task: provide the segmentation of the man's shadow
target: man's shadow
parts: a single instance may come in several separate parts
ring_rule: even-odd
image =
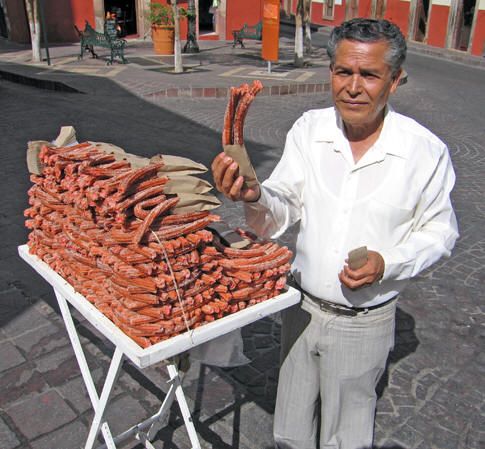
[[[376,388],[378,398],[381,398],[389,382],[389,367],[392,365],[397,363],[411,354],[414,353],[419,345],[419,341],[415,333],[415,321],[413,317],[397,306],[396,313],[395,341],[394,348],[390,353],[387,362],[385,371]]]

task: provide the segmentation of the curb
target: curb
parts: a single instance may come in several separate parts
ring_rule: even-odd
[[[175,98],[179,97],[192,98],[229,98],[231,87],[182,87],[180,88],[171,88],[163,89],[159,91],[141,96],[144,98],[152,99],[161,98]],[[318,94],[330,91],[330,82],[324,82],[322,83],[312,83],[292,84],[269,86],[264,87],[258,96],[271,96],[294,95],[305,95]]]
[[[16,73],[3,70],[0,70],[0,78],[12,82],[42,89],[51,90],[69,93],[78,93],[83,94],[84,92],[78,90],[61,82],[45,79],[40,79],[23,75]]]

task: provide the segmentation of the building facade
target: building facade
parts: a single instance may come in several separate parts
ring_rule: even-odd
[[[485,48],[485,0],[311,0],[311,22],[315,24],[334,26],[353,17],[385,18],[396,23],[408,40],[419,42],[432,46],[462,51],[478,56],[483,56]],[[74,26],[83,30],[86,20],[99,31],[103,30],[104,21],[108,12],[115,12],[123,30],[123,36],[132,37],[150,38],[151,28],[145,16],[151,2],[168,3],[169,0],[63,0],[42,0],[43,10],[49,42],[75,42],[80,39]],[[253,25],[261,20],[263,11],[263,0],[177,0],[180,6],[187,8],[191,1],[195,8],[197,40],[232,40],[232,31],[241,28],[244,24]],[[0,36],[20,43],[28,43],[30,38],[24,3],[24,0],[0,0]],[[295,13],[298,0],[281,0],[281,7],[288,12]],[[182,20],[181,25],[181,38],[185,39],[187,31],[187,20]]]
[[[485,0],[311,0],[311,23],[332,26],[338,25],[344,21],[355,17],[384,18],[396,23],[409,41],[421,42],[431,46],[456,50],[466,52],[478,56],[484,55],[485,47]],[[298,0],[282,0],[282,8],[295,14]]]
[[[133,37],[150,38],[151,29],[146,17],[150,2],[167,4],[170,0],[66,0],[61,2],[57,0],[43,0],[42,3],[46,26],[48,41],[52,43],[63,42],[75,42],[79,40],[75,26],[79,29],[83,29],[87,20],[97,31],[102,31],[107,13],[115,12],[123,30],[123,37]],[[197,39],[202,40],[232,40],[232,30],[240,28],[246,23],[251,25],[261,20],[263,0],[193,0],[196,14]],[[21,43],[28,43],[30,38],[24,0],[0,0],[0,36]],[[181,38],[185,39],[187,31],[187,22],[184,18],[181,22]],[[188,8],[190,0],[176,0],[180,7]]]

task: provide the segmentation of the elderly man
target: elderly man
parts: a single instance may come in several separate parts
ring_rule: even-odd
[[[283,156],[268,180],[251,189],[245,188],[236,163],[222,153],[213,161],[212,168],[216,187],[230,199],[244,201],[247,223],[261,236],[277,238],[292,224],[299,224],[292,274],[302,293],[302,305],[286,312],[283,318],[282,348],[284,357],[281,365],[274,424],[274,435],[277,448],[316,449],[317,426],[320,422],[320,449],[363,449],[372,447],[376,395],[375,388],[384,371],[388,354],[394,343],[396,299],[408,280],[443,256],[449,256],[458,236],[456,220],[449,197],[455,178],[447,146],[428,130],[411,119],[397,113],[386,103],[398,86],[406,51],[405,39],[395,25],[385,20],[353,19],[333,29],[327,49],[330,58],[331,82],[334,107],[306,112],[289,130]],[[348,262],[348,251],[365,246],[361,267],[354,266]]]

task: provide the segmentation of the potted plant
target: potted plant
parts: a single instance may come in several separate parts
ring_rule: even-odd
[[[160,54],[169,55],[174,54],[174,39],[175,23],[173,9],[171,5],[169,5],[158,3],[150,3],[147,18],[151,25],[152,33],[152,38],[155,53]],[[179,16],[187,16],[186,12],[183,8],[179,8]]]

